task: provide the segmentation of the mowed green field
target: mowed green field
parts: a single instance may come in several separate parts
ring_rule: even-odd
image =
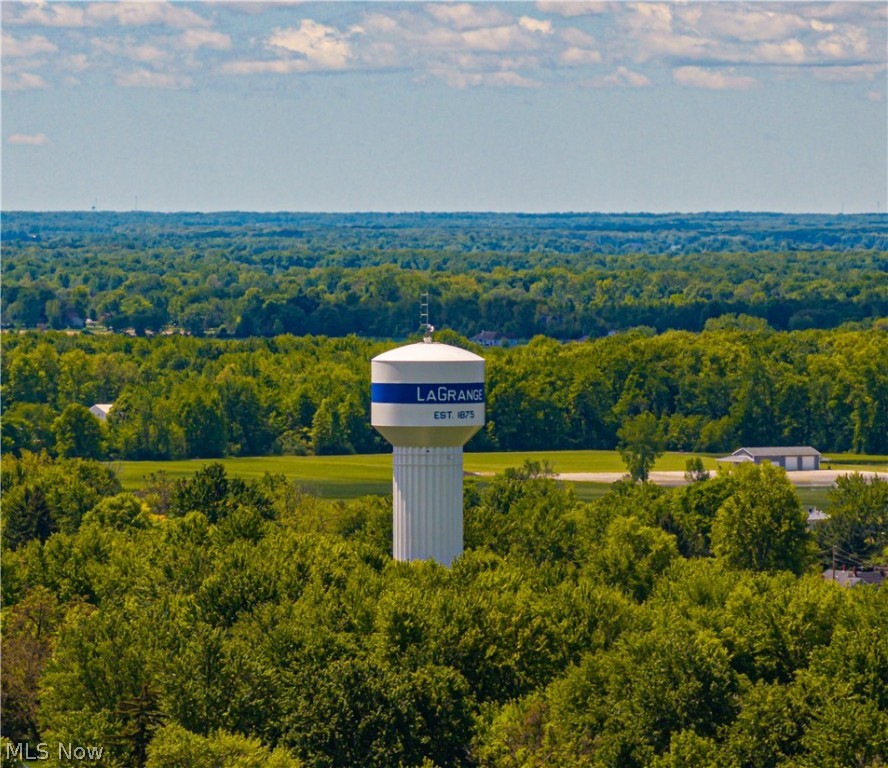
[[[392,454],[343,456],[281,456],[219,459],[229,474],[247,479],[260,477],[266,473],[279,474],[300,484],[306,491],[323,497],[345,499],[365,495],[384,495],[391,492]],[[625,467],[617,451],[555,451],[551,452],[465,453],[464,470],[470,473],[496,474],[510,467],[521,467],[525,461],[547,461],[555,472],[564,473],[589,472],[625,472]],[[125,490],[136,490],[144,487],[148,475],[162,471],[173,480],[191,475],[213,460],[202,460],[143,462],[126,461],[113,463]],[[833,469],[888,471],[888,457],[852,454],[830,456],[830,464]],[[671,452],[663,455],[654,466],[654,471],[682,471],[688,458],[696,454]],[[584,499],[596,498],[606,492],[608,485],[599,483],[577,483],[577,494]],[[799,489],[804,502],[812,505],[825,499],[825,489]],[[712,470],[716,468],[715,456],[703,456],[705,468]]]

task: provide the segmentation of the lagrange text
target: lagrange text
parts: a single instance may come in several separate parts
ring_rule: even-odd
[[[436,388],[429,388],[424,391],[419,385],[417,388],[417,403],[423,403],[430,402],[439,403],[462,402],[482,402],[484,398],[484,392],[483,387],[454,389],[444,386],[440,386]]]

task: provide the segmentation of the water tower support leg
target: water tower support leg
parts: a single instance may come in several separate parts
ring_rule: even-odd
[[[411,447],[395,446],[393,456],[393,558],[400,561],[432,559],[448,567],[463,551],[463,447]]]

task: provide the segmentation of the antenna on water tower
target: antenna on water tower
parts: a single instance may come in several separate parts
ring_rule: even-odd
[[[434,326],[429,323],[429,294],[427,291],[420,294],[420,329],[423,334],[423,339],[425,343],[431,343],[434,330]]]

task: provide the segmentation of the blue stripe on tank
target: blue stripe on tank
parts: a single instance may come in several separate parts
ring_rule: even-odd
[[[471,403],[484,403],[484,383],[371,383],[371,402],[378,403],[408,404]]]

